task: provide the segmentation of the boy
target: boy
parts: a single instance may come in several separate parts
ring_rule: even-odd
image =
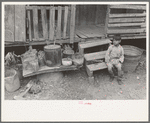
[[[117,80],[119,85],[123,84],[122,83],[121,79],[122,73],[122,69],[121,71],[122,64],[124,60],[124,51],[121,45],[120,46],[121,39],[120,35],[115,35],[113,38],[113,45],[110,45],[106,53],[105,57],[105,61],[108,67],[108,70],[110,74],[110,81],[111,83],[114,79],[114,74],[113,70],[115,66],[116,67],[118,71],[118,73]]]

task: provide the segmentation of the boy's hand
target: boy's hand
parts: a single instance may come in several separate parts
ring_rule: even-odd
[[[122,63],[121,64],[123,63],[118,59],[117,58],[118,63]]]
[[[121,63],[122,62],[118,59],[117,58],[117,63]]]

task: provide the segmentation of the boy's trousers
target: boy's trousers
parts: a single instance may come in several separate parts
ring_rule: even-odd
[[[114,77],[115,76],[113,71],[114,67],[116,67],[118,71],[118,78],[116,79],[121,80],[122,76],[122,64],[120,63],[108,62],[110,63],[107,63],[108,68],[108,72],[109,72],[111,77]]]

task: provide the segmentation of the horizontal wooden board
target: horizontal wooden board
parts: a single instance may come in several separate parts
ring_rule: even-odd
[[[109,14],[109,18],[123,17],[145,17],[146,15],[146,13],[141,13],[143,14],[139,13],[135,13],[129,14],[130,13],[126,13],[124,14]]]
[[[32,76],[44,73],[52,72],[63,71],[76,70],[77,70],[77,67],[75,65],[69,66],[65,66],[61,65],[60,67],[52,67],[44,66],[40,67],[40,69],[36,72],[31,71],[33,70],[23,70],[23,76],[26,77]]]
[[[114,19],[110,18],[109,21],[109,23],[114,23],[121,22],[125,22],[126,23],[131,22],[135,23],[136,22],[145,22],[146,18],[112,18]]]
[[[120,23],[118,24],[108,24],[108,27],[118,27],[131,26],[138,26],[145,27],[147,25],[144,23]]]
[[[84,33],[79,30],[76,29],[75,31],[76,35],[77,35],[82,38],[86,38],[88,37],[84,35]]]
[[[128,33],[137,33],[146,32],[146,28],[141,28],[143,29],[108,29],[107,32],[109,34],[116,34],[119,33],[117,34]]]
[[[93,64],[87,65],[87,66],[90,71],[94,71],[103,69],[107,68],[107,66],[105,62],[101,63]]]
[[[146,6],[135,5],[131,5],[127,4],[129,5],[123,4],[125,5],[121,4],[120,5],[118,4],[116,5],[110,5],[110,8],[119,9],[133,9],[142,10],[146,10]]]
[[[129,36],[125,37],[127,36],[121,37],[121,39],[142,39],[146,38],[146,34],[145,36],[138,35],[140,36]],[[109,38],[111,40],[114,38],[111,38],[113,37]]]
[[[84,58],[87,60],[85,61],[89,61],[97,59],[101,59],[105,57],[106,51],[100,51],[102,52],[98,52],[86,54],[85,53]]]
[[[146,36],[146,33],[140,33],[138,34],[121,34],[121,37],[125,37],[138,36]],[[109,37],[113,37],[115,35],[109,35]]]
[[[98,46],[106,44],[109,44],[111,41],[108,39],[101,39],[97,40],[92,40],[91,42],[85,43],[87,42],[83,43],[79,43],[79,47],[82,48],[87,48],[91,47]]]
[[[17,42],[5,41],[5,47],[9,47],[22,46],[36,45],[46,45],[47,44],[45,40],[46,39],[39,38],[38,40],[36,39],[32,39],[34,40],[30,42],[30,45],[29,42]],[[67,39],[56,40],[55,44],[56,43],[61,43],[59,44],[64,43],[70,43],[70,39],[69,38]],[[80,42],[84,40],[81,38],[76,38],[76,36],[74,42]],[[54,42],[49,42],[52,43]]]

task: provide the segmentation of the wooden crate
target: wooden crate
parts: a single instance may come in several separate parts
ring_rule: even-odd
[[[29,40],[32,41],[50,40],[51,41],[57,40],[66,39],[70,38],[70,42],[73,43],[74,41],[75,20],[75,9],[76,9],[75,5],[71,5],[71,6],[34,6],[26,6],[28,22],[27,26],[29,35]]]

